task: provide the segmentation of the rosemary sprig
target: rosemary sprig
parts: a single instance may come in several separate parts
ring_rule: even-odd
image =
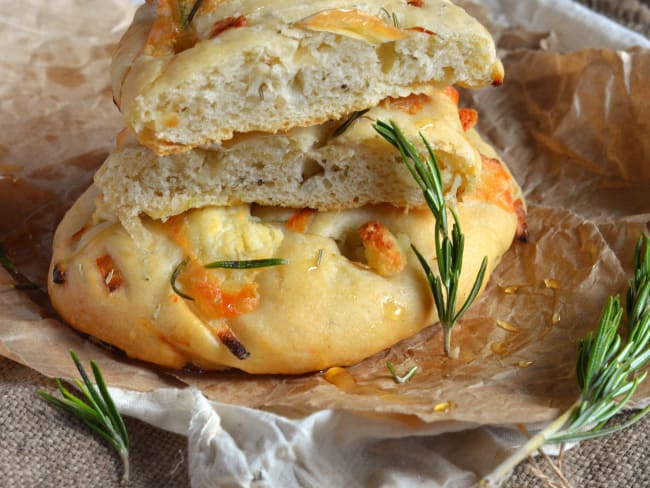
[[[115,448],[120,455],[124,468],[122,480],[123,485],[127,483],[129,478],[129,445],[128,436],[125,425],[108,391],[100,370],[96,363],[91,360],[90,364],[95,378],[96,386],[92,384],[85,370],[81,364],[75,352],[71,350],[70,354],[84,382],[75,379],[75,384],[87,401],[80,399],[64,387],[60,379],[56,379],[57,386],[63,398],[57,398],[40,389],[37,394],[53,405],[72,414],[86,424],[97,434]]]
[[[387,360],[386,363],[387,368],[395,381],[400,384],[407,382],[414,376],[418,369],[418,366],[414,366],[403,376],[399,376],[396,371],[396,370],[391,361]]]
[[[466,311],[477,296],[485,276],[487,265],[487,257],[484,258],[471,290],[462,306],[456,310],[457,295],[463,262],[464,246],[464,239],[457,214],[453,207],[448,207],[444,198],[439,164],[430,144],[422,134],[419,134],[427,150],[428,157],[424,159],[418,153],[413,143],[406,138],[395,122],[378,121],[373,126],[378,133],[399,151],[409,171],[423,192],[425,200],[435,219],[435,241],[438,275],[434,273],[424,257],[413,244],[412,247],[427,277],[444,334],[444,350],[448,356],[451,348],[451,333],[453,327],[462,314]],[[453,225],[450,233],[447,213],[451,213]]]
[[[619,297],[610,297],[603,308],[597,331],[588,333],[579,343],[576,369],[577,379],[581,392],[575,403],[555,421],[532,438],[503,463],[488,477],[481,483],[486,487],[498,483],[521,461],[545,444],[572,442],[602,437],[619,431],[633,424],[650,412],[650,405],[627,421],[605,428],[609,420],[623,409],[639,385],[647,377],[647,372],[639,373],[640,368],[647,364],[650,357],[650,241],[647,236],[642,236],[637,243],[634,259],[634,274],[627,291],[626,313],[628,332],[625,340],[618,334],[623,313]]]

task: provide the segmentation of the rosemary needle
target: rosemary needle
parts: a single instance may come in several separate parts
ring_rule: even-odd
[[[333,132],[332,137],[337,137],[344,133],[352,124],[356,120],[362,116],[370,110],[365,108],[364,110],[353,112],[341,125],[337,127],[335,131]]]
[[[285,265],[289,263],[289,261],[285,259],[275,258],[269,258],[267,259],[244,260],[234,261],[217,261],[204,265],[205,268],[214,269],[214,268],[237,269],[248,269],[266,267],[281,265]]]
[[[13,289],[23,291],[36,290],[40,288],[34,283],[12,283],[7,286],[11,289]]]
[[[625,309],[628,329],[627,339],[622,339],[618,333],[623,316],[623,309],[619,297],[610,297],[603,308],[597,330],[589,333],[579,343],[576,371],[580,394],[575,403],[562,415],[547,427],[532,438],[499,466],[491,475],[482,481],[482,486],[490,486],[499,482],[521,461],[545,444],[573,442],[601,437],[621,430],[633,424],[650,412],[650,405],[625,422],[608,427],[608,421],[623,409],[639,385],[647,377],[647,372],[639,373],[640,369],[650,361],[650,241],[646,235],[638,239],[634,257],[634,276],[629,284]]]
[[[63,398],[57,398],[40,389],[37,394],[53,405],[72,414],[86,424],[97,434],[115,448],[121,457],[124,469],[122,480],[123,485],[127,483],[129,478],[129,445],[128,436],[125,425],[108,391],[100,370],[95,361],[90,361],[91,366],[95,380],[96,386],[92,384],[85,370],[81,364],[75,352],[71,350],[70,354],[81,376],[83,381],[75,380],[75,384],[84,397],[85,401],[76,396],[64,387],[60,379],[56,379],[57,386]]]
[[[23,291],[38,290],[39,286],[31,281],[18,271],[18,270],[13,262],[5,252],[1,244],[0,247],[0,267],[3,267],[11,276],[14,282],[7,285],[9,289],[13,289]]]
[[[427,276],[444,335],[444,350],[448,356],[451,348],[451,330],[462,314],[467,310],[478,294],[485,276],[487,267],[487,257],[484,257],[470,292],[462,306],[457,310],[456,304],[464,253],[464,239],[457,214],[453,208],[447,206],[444,198],[439,164],[430,144],[421,133],[420,136],[427,150],[428,157],[424,159],[420,156],[412,142],[406,138],[395,122],[378,121],[373,126],[378,133],[399,151],[409,171],[423,192],[425,200],[435,219],[435,243],[438,274],[435,274],[424,257],[415,246],[411,246]],[[451,234],[449,228],[448,211],[453,219]]]
[[[1,245],[0,248],[0,266],[4,267],[6,270],[12,274],[17,274],[18,272],[14,264],[4,251],[4,250]]]
[[[203,0],[196,0],[193,5],[182,26],[186,29],[193,20],[195,16],[202,4]]]
[[[392,20],[394,27],[399,29],[400,27],[399,22],[395,13],[394,12],[390,13],[388,11],[386,8],[382,7],[380,10],[391,20]]]
[[[184,259],[176,266],[171,275],[170,282],[171,287],[174,292],[181,297],[187,300],[194,301],[195,299],[191,296],[184,293],[178,289],[176,285],[176,281],[181,272],[187,267],[187,263]]]
[[[396,371],[391,361],[387,360],[386,363],[387,368],[396,382],[400,384],[407,382],[414,376],[418,369],[418,367],[414,366],[403,376],[399,376]]]

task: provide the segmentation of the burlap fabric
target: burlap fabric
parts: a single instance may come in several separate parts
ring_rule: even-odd
[[[0,357],[0,487],[115,487],[120,485],[122,469],[119,458],[109,444],[99,439],[82,423],[66,413],[52,407],[35,393],[41,389],[55,394],[56,387],[54,382],[25,367],[4,358]],[[186,438],[157,429],[137,420],[124,418],[130,438],[131,479],[128,487],[188,487]]]
[[[122,470],[119,459],[110,446],[91,433],[81,422],[50,406],[35,394],[38,389],[55,392],[55,383],[32,371],[4,358],[0,358],[0,487],[119,487]],[[650,487],[650,416],[646,418],[632,428],[599,440],[585,442],[564,454],[563,471],[574,487]],[[176,487],[189,486],[186,441],[184,437],[159,430],[139,421],[125,418],[131,442],[131,479],[129,486],[133,488]],[[519,466],[504,484],[506,488],[523,488],[545,486],[544,481],[533,472],[533,464],[526,462]],[[538,462],[546,473],[550,472],[542,462]],[[623,419],[631,414],[618,416]]]
[[[631,29],[650,37],[650,0],[578,0],[578,2],[584,4],[590,8],[617,21]]]
[[[118,458],[107,444],[96,437],[82,424],[66,414],[52,408],[35,394],[38,389],[55,392],[55,383],[24,367],[0,357],[0,487],[89,487],[120,486],[121,466]],[[650,487],[650,417],[631,428],[600,440],[585,442],[564,455],[563,473],[575,487]],[[131,488],[189,486],[186,441],[184,437],[168,433],[127,418],[126,420],[131,442]],[[613,18],[639,32],[650,35],[650,0],[578,0],[583,4]],[[518,467],[503,486],[510,488],[546,486],[545,482],[533,472],[533,465],[528,461]],[[618,418],[624,418],[630,414],[624,414]]]

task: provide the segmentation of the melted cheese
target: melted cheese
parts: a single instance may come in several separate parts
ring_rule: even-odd
[[[263,223],[251,216],[249,206],[236,206],[234,207],[209,207],[200,211],[196,210],[188,212],[170,219],[164,224],[160,223],[155,224],[182,248],[185,254],[200,262],[205,263],[222,260],[238,260],[263,259],[273,255],[282,242],[283,234],[277,227]]]

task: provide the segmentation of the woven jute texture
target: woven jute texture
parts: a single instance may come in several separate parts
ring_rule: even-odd
[[[90,432],[85,426],[68,415],[51,407],[35,394],[38,389],[55,392],[54,382],[10,361],[0,357],[0,487],[119,487],[122,470],[120,462],[110,446]],[[574,487],[650,487],[650,418],[646,418],[629,429],[598,440],[585,442],[564,454],[563,473]],[[126,418],[131,444],[131,488],[184,487],[188,485],[186,438],[153,428],[145,423]],[[650,35],[650,0],[576,0],[645,35]],[[534,466],[529,460],[519,465],[503,486],[507,488],[523,488],[551,486],[533,472]],[[543,462],[538,461],[543,472],[550,474]],[[629,413],[617,417],[617,422],[629,417]]]
[[[66,413],[52,407],[36,394],[40,388],[54,395],[56,388],[55,383],[24,367],[0,357],[0,487],[119,487],[122,474],[121,462],[111,446],[96,436],[82,423]],[[125,420],[130,439],[131,487],[188,487],[186,438],[157,429],[139,421],[127,418]]]
[[[598,12],[611,18],[631,29],[650,37],[650,0],[576,0],[579,2]]]
[[[576,488],[587,487],[622,487],[650,487],[650,418],[646,417],[628,429],[596,440],[586,441],[573,449],[566,451],[562,457],[561,470],[570,485]],[[551,486],[544,481],[544,475],[554,482],[558,481],[545,461],[538,456],[533,462],[527,461],[518,466],[502,488],[511,488],[545,486]],[[620,423],[633,416],[635,412],[629,412],[616,417],[611,423]],[[535,472],[536,468],[543,473],[542,477]],[[557,464],[558,458],[551,458]]]
[[[65,413],[51,407],[36,394],[39,388],[55,394],[54,382],[4,358],[0,358],[0,487],[119,487],[122,470],[119,459],[110,446],[90,432],[85,425]],[[564,454],[562,471],[574,487],[650,487],[650,417],[647,417],[631,428],[603,439],[585,442]],[[178,487],[188,486],[186,438],[159,430],[139,421],[125,418],[130,438],[131,488]],[[527,461],[519,465],[504,485],[505,488],[529,488],[548,485],[533,471],[534,465]],[[537,461],[544,472],[551,475],[543,462]],[[628,413],[617,417],[617,421],[630,417]]]

